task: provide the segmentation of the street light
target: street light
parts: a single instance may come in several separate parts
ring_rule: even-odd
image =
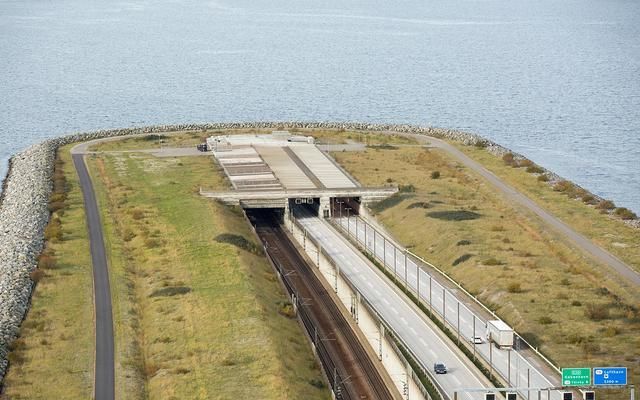
[[[342,204],[345,204],[343,203],[345,202],[341,201],[336,200],[336,204],[337,202],[339,206],[339,216],[340,216],[339,218],[341,222],[341,226],[342,224]]]

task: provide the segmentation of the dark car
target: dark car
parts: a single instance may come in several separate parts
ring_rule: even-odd
[[[434,370],[436,374],[446,374],[447,372],[447,368],[445,364],[441,363],[435,363],[434,366]]]

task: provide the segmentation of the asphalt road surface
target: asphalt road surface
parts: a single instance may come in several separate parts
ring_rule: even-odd
[[[447,395],[453,398],[454,391],[463,388],[480,388],[491,387],[488,382],[467,359],[456,350],[449,347],[445,339],[435,330],[430,325],[421,314],[393,289],[368,262],[360,252],[352,248],[341,236],[320,219],[307,210],[301,210],[298,221],[301,225],[317,242],[322,243],[323,248],[334,261],[340,265],[340,271],[372,306],[387,324],[392,327],[397,335],[413,353],[426,370],[432,371],[434,362],[444,362],[449,369],[449,374],[437,375],[435,379]],[[480,400],[485,398],[481,393],[462,393],[457,397],[461,400]]]
[[[560,386],[560,373],[548,373],[548,368],[544,369],[536,366],[541,360],[527,358],[516,350],[500,349],[489,344],[486,338],[487,330],[487,320],[473,311],[463,302],[458,299],[454,293],[439,282],[439,277],[432,276],[420,268],[410,255],[405,257],[403,248],[396,247],[391,241],[368,225],[354,217],[349,218],[344,217],[335,219],[343,231],[368,249],[380,262],[390,272],[416,292],[418,287],[421,300],[432,309],[434,313],[445,319],[453,332],[459,332],[461,341],[470,341],[473,336],[483,337],[484,344],[473,344],[475,353],[493,366],[494,373],[498,373],[508,382],[510,387],[533,388]],[[551,399],[560,399],[560,393],[555,391],[551,393]],[[522,388],[521,395],[526,398],[528,390]],[[531,392],[529,396],[533,397],[535,393]]]
[[[73,162],[78,174],[83,195],[90,242],[90,249],[93,267],[95,326],[95,378],[94,387],[96,400],[113,400],[115,396],[114,349],[114,341],[112,311],[108,270],[101,222],[96,200],[94,189],[83,158],[83,154],[72,154]]]

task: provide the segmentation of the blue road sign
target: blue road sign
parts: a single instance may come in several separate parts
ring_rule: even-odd
[[[612,367],[610,368],[593,368],[593,381],[594,385],[627,385],[627,367]]]

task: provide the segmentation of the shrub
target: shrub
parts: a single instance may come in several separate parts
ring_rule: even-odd
[[[581,199],[585,204],[589,204],[592,205],[596,203],[596,201],[593,195],[589,194],[586,194],[582,196]]]
[[[612,326],[608,326],[604,331],[604,335],[607,337],[612,337],[617,336],[620,332],[618,328]]]
[[[537,177],[537,180],[543,182],[547,182],[549,181],[549,177],[546,175],[542,174]]]
[[[278,311],[279,313],[280,314],[286,317],[291,319],[295,318],[295,313],[294,308],[292,304],[287,302],[280,305],[280,307]]]
[[[50,202],[48,206],[49,212],[53,213],[57,211],[61,210],[65,208],[65,203],[61,201],[58,201],[54,202]]]
[[[44,236],[45,240],[54,241],[62,241],[63,237],[62,227],[59,218],[52,218],[49,223],[45,229]]]
[[[150,249],[152,248],[156,248],[160,246],[162,244],[160,240],[155,238],[146,238],[144,242],[145,246]]]
[[[526,167],[528,169],[534,166],[533,162],[531,160],[527,159],[523,159],[519,161],[517,165],[519,167]],[[530,171],[526,171],[528,172]]]
[[[507,291],[510,293],[521,293],[522,291],[521,284],[518,282],[510,282],[507,287]]]
[[[135,220],[139,220],[143,219],[145,215],[143,210],[138,209],[134,209],[131,214],[133,219]]]
[[[402,193],[414,193],[416,190],[415,186],[411,184],[407,185],[400,185],[399,188],[399,192]]]
[[[581,302],[577,300],[574,300],[571,302],[571,306],[578,307],[582,305],[582,303]]]
[[[225,243],[230,244],[236,247],[254,254],[258,255],[262,254],[261,248],[241,235],[233,234],[229,233],[225,233],[217,236],[215,240],[220,243]]]
[[[426,214],[428,217],[445,220],[451,221],[455,221],[474,220],[480,218],[481,214],[475,212],[463,210],[452,210],[450,211],[443,211],[429,212]]]
[[[319,379],[312,379],[308,381],[310,385],[315,387],[319,389],[324,389],[325,387],[325,385],[323,381]]]
[[[567,193],[572,192],[575,190],[575,186],[570,182],[566,180],[562,180],[557,182],[554,186],[554,190],[561,192]]]
[[[408,208],[406,209],[413,209],[417,208],[426,209],[430,208],[433,206],[428,202],[415,202],[406,207]]]
[[[458,246],[461,246],[470,245],[472,241],[464,239],[459,241],[455,244]]]
[[[619,207],[617,208],[616,208],[614,213],[622,219],[625,220],[632,220],[637,219],[637,215],[635,213],[628,209],[624,207]]]
[[[381,212],[389,208],[393,207],[397,205],[406,199],[411,197],[414,195],[397,193],[380,201],[373,203],[369,208],[376,214]]]
[[[553,321],[550,316],[543,316],[539,318],[538,322],[542,325],[548,325],[554,322]]]
[[[29,274],[32,281],[37,284],[45,275],[44,271],[43,271],[39,269],[35,269]]]
[[[191,372],[191,370],[187,368],[183,367],[179,367],[175,369],[175,372],[178,374],[187,374]]]
[[[49,200],[51,202],[64,202],[66,198],[66,197],[65,193],[57,193],[53,192],[50,197]]]
[[[515,161],[513,153],[508,152],[503,155],[502,159],[506,165],[508,165],[513,166]]]
[[[387,143],[382,143],[384,144],[374,145],[368,145],[365,147],[377,150],[395,150],[400,149],[396,146],[394,146]]]
[[[569,344],[573,344],[576,345],[582,343],[585,339],[584,337],[576,333],[572,333],[567,336],[567,341]]]
[[[493,257],[489,257],[491,258],[486,259],[482,262],[484,265],[491,266],[502,265],[502,262]]]
[[[597,353],[601,350],[600,345],[594,342],[590,341],[584,341],[581,345],[582,349],[587,356],[590,355]]]
[[[531,332],[523,332],[521,335],[522,338],[532,346],[537,348],[538,347],[542,344],[542,341],[535,333]]]
[[[601,200],[596,206],[597,209],[604,210],[612,210],[615,208],[615,204],[612,201],[608,200]]]
[[[145,377],[150,378],[156,375],[156,373],[160,370],[160,366],[157,364],[153,362],[146,362],[144,368]]]
[[[602,305],[588,304],[585,309],[585,316],[590,319],[594,321],[600,321],[609,318],[610,314],[609,313],[609,309],[606,305]]]
[[[132,231],[130,229],[126,229],[123,235],[123,239],[125,242],[129,242],[134,238],[136,237],[136,234]]]
[[[531,173],[536,173],[540,174],[544,172],[544,170],[540,167],[536,165],[531,165],[526,168],[526,172]]]
[[[179,295],[188,293],[192,290],[190,287],[180,286],[173,286],[169,287],[165,287],[154,291],[148,297],[167,297]]]
[[[155,141],[167,139],[169,138],[165,135],[153,134],[149,134],[137,139],[137,140],[144,141]]]
[[[457,258],[453,261],[452,266],[455,266],[470,259],[472,256],[473,255],[466,253],[468,254],[464,254]]]
[[[439,171],[434,171],[432,172],[431,173],[431,179],[436,179],[440,178],[441,175]]]
[[[55,256],[48,254],[44,253],[39,256],[38,261],[38,269],[55,269],[56,267],[56,261]]]
[[[570,282],[568,278],[563,278],[560,282],[561,285],[565,286],[569,286],[570,284]]]

